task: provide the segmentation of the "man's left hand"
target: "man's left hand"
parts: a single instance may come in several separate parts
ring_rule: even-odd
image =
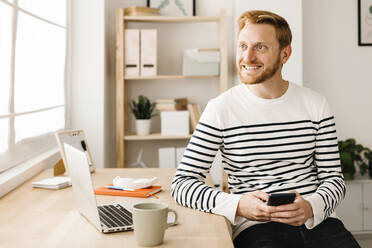
[[[294,226],[300,226],[304,224],[309,218],[313,217],[313,212],[311,204],[306,200],[296,191],[291,192],[296,193],[296,197],[294,202],[290,204],[287,204],[275,207],[274,212],[270,216],[270,221],[283,223],[288,224]]]

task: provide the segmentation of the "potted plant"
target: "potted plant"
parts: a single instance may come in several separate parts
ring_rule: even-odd
[[[338,144],[340,156],[342,170],[345,180],[350,180],[354,179],[354,175],[356,171],[355,166],[359,166],[360,175],[364,175],[368,169],[371,177],[372,153],[370,149],[362,146],[361,144],[357,144],[355,139],[350,138],[344,141],[339,141]]]
[[[151,117],[155,115],[153,112],[155,109],[156,102],[150,102],[150,101],[146,96],[140,95],[138,98],[138,102],[132,100],[132,102],[128,104],[130,108],[136,119],[136,129],[137,135],[147,135],[150,133],[151,121]]]
[[[367,147],[364,154],[365,158],[369,159],[368,160],[368,167],[367,167],[369,171],[369,176],[372,180],[372,151],[368,148]]]

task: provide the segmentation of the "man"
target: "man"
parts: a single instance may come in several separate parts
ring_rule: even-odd
[[[359,247],[356,241],[337,218],[334,211],[345,195],[345,185],[341,171],[334,118],[326,100],[323,96],[309,89],[284,80],[281,73],[282,68],[291,55],[291,31],[285,19],[273,13],[265,11],[249,11],[242,14],[238,20],[237,68],[242,83],[234,87],[209,102],[187,147],[172,184],[172,195],[179,204],[207,212],[223,215],[232,223],[233,236],[235,247]],[[205,185],[205,174],[209,172],[213,160],[218,150],[222,151],[222,166],[227,173],[230,193],[221,192]],[[296,197],[293,203],[274,207],[266,204],[270,193],[282,193],[295,191]]]

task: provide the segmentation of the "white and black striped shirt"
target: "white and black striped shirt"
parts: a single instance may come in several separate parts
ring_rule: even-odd
[[[312,228],[320,223],[329,216],[335,216],[334,211],[345,195],[345,185],[341,171],[334,118],[326,100],[323,96],[305,87],[290,83],[288,89],[284,95],[275,99],[263,99],[256,96],[243,84],[239,84],[209,102],[201,117],[196,129],[187,147],[172,184],[172,195],[178,204],[203,211],[222,215],[229,219],[233,226],[233,234],[234,238],[240,231],[258,222],[248,221],[244,218],[235,216],[238,202],[243,193],[261,190],[267,193],[284,192],[291,190],[297,190],[312,205],[314,216],[305,223],[308,228]],[[209,172],[211,165],[218,150],[222,153],[222,165],[228,176],[228,182],[230,194],[218,191],[205,185],[205,174]]]

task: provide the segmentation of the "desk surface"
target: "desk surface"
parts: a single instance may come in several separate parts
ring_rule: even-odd
[[[25,183],[0,199],[0,247],[111,247],[138,247],[134,237],[133,231],[107,234],[102,234],[84,218],[80,214],[77,210],[71,187],[59,190],[36,189],[31,187],[31,182],[45,178],[52,177],[52,170],[46,170]],[[93,179],[95,187],[101,186],[110,183],[115,176],[130,177],[146,177],[157,176],[160,184],[164,190],[156,195],[160,198],[137,198],[106,196],[97,196],[98,204],[111,202],[130,201],[159,201],[164,202],[177,211],[179,216],[178,225],[167,229],[162,247],[233,247],[232,241],[229,234],[228,223],[223,217],[202,212],[177,205],[170,196],[171,181],[176,169],[102,169],[93,174]]]

